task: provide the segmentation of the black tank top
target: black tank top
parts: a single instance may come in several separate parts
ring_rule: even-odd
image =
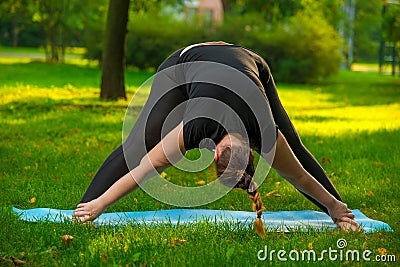
[[[184,126],[183,130],[185,150],[198,148],[202,141],[207,140],[201,147],[211,148],[210,138],[216,145],[225,134],[235,132],[248,137],[251,147],[258,152],[264,151],[268,152],[275,141],[275,125],[263,84],[267,83],[271,76],[268,66],[262,58],[251,50],[235,45],[206,45],[193,47],[183,53],[179,58],[177,64],[181,64],[181,75],[185,75],[185,85],[188,101],[183,117]]]

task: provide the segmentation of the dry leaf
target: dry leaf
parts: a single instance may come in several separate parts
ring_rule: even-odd
[[[27,202],[31,203],[35,203],[36,201],[36,197],[33,197]]]
[[[182,183],[182,186],[186,187],[187,185],[187,184],[184,180]]]
[[[377,248],[378,253],[382,256],[382,255],[386,255],[387,254],[387,250],[384,248]]]
[[[174,238],[173,241],[174,245],[176,243],[186,243],[187,241],[187,240],[176,238]]]
[[[15,266],[18,266],[26,264],[26,262],[18,259],[12,256],[10,256],[10,258],[13,262]]]
[[[62,241],[64,245],[68,245],[72,242],[73,238],[73,236],[69,235],[63,235],[62,237]]]
[[[313,249],[313,245],[311,241],[309,244],[308,242],[308,246],[307,246],[309,250],[312,250]]]
[[[207,183],[203,180],[200,180],[196,182],[197,185],[201,185],[202,186],[206,184]]]
[[[274,194],[274,196],[280,198],[282,196],[279,194]]]
[[[276,182],[275,185],[277,187],[279,187],[281,182]]]
[[[265,197],[269,197],[273,195],[273,194],[277,192],[277,190],[272,190],[274,191],[271,191],[266,194],[265,193]]]
[[[331,159],[329,158],[324,158],[326,157],[322,158],[322,164],[325,164],[323,163],[328,162],[330,165],[331,163]]]
[[[370,191],[365,194],[370,197],[374,195],[372,191]]]
[[[167,175],[167,173],[165,172],[163,172],[159,175],[163,178],[165,178]]]
[[[380,162],[372,162],[372,164],[378,167],[383,167],[386,165],[384,163]]]
[[[0,262],[3,262],[7,260],[3,257],[0,257]]]
[[[104,263],[108,263],[108,259],[107,254],[106,256],[104,252],[103,254],[102,252],[101,257]]]
[[[138,201],[138,200],[135,196],[134,201],[136,204]]]

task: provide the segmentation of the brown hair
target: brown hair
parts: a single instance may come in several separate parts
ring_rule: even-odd
[[[259,236],[264,237],[265,235],[265,230],[261,218],[262,213],[264,209],[260,195],[257,189],[257,184],[252,179],[255,173],[253,161],[254,159],[254,155],[247,144],[235,144],[231,147],[227,147],[223,149],[216,163],[217,176],[220,182],[225,185],[231,187],[245,189],[253,202],[252,209],[257,212],[257,218],[254,223],[254,228]],[[239,168],[241,166],[246,166],[245,170]]]

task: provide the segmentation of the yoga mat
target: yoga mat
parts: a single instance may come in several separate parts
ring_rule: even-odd
[[[172,209],[170,210],[146,211],[124,212],[104,213],[95,220],[93,224],[100,225],[110,225],[114,226],[121,225],[126,225],[130,223],[147,224],[171,223],[172,224],[193,223],[201,221],[206,221],[217,224],[226,223],[239,223],[247,225],[253,224],[256,217],[256,212],[221,210],[191,209]],[[265,211],[262,218],[265,226],[268,230],[285,232],[296,231],[306,231],[310,229],[320,231],[324,231],[337,229],[337,227],[332,221],[330,217],[325,213],[311,210],[300,210],[298,211],[285,211],[269,212]],[[39,208],[24,210],[13,207],[13,211],[18,215],[21,220],[32,222],[45,221],[63,223],[72,219],[73,210],[63,210],[47,208]],[[359,210],[356,209],[352,211],[355,216],[355,220],[364,228],[365,233],[371,233],[377,231],[393,231],[389,225],[383,222],[371,219],[365,215]]]

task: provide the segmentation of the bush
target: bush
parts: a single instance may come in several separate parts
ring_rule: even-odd
[[[202,42],[209,39],[209,33],[199,27],[189,24],[184,21],[179,21],[172,18],[146,14],[131,18],[130,17],[129,28],[127,39],[126,60],[127,64],[140,68],[156,68],[171,54],[176,50],[182,47],[195,43]]]
[[[168,17],[147,13],[130,17],[127,37],[126,64],[142,69],[157,68],[171,53],[180,48],[195,43],[211,40],[220,40],[245,46],[260,54],[269,64],[276,80],[284,82],[299,83],[312,82],[337,72],[341,59],[339,51],[340,41],[334,29],[322,18],[297,15],[285,22],[274,26],[268,25],[260,15],[250,14],[238,17],[232,17],[226,16],[224,24],[218,27],[204,28],[196,26],[196,22],[191,24]],[[93,57],[101,57],[101,41],[96,40],[88,46],[89,54]],[[97,29],[96,33],[97,39],[99,35]]]
[[[274,29],[274,30],[261,45],[264,45],[264,56],[269,62],[277,80],[292,82],[311,82],[324,77],[334,74],[338,71],[341,60],[341,56],[339,51],[340,45],[340,40],[332,27],[327,24],[325,20],[317,17],[312,18],[300,16],[294,16],[286,25],[282,25]]]

